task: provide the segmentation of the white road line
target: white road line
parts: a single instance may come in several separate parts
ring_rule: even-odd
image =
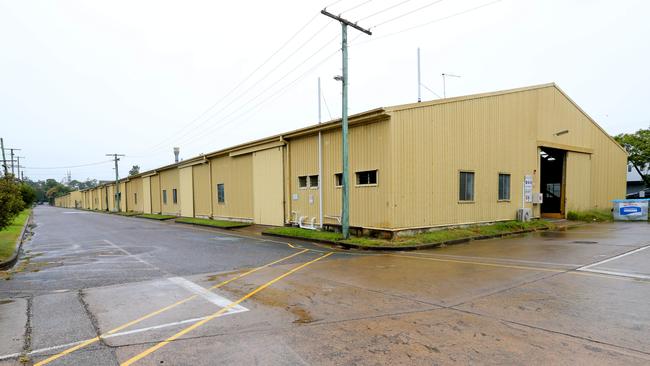
[[[650,245],[646,245],[646,246],[630,251],[627,252],[614,257],[609,258],[598,262],[581,267],[576,269],[576,270],[581,271],[583,271],[596,266],[627,256],[644,250],[648,248],[650,248]]]
[[[232,301],[218,295],[200,286],[195,283],[185,279],[181,277],[172,277],[167,279],[168,280],[202,297],[208,301],[222,308],[230,305]],[[248,311],[248,309],[240,305],[236,305],[228,310],[236,310],[237,312],[244,311]]]
[[[628,273],[615,271],[601,270],[593,269],[580,269],[580,271],[584,272],[588,272],[602,274],[617,276],[632,278],[646,280],[650,280],[650,276],[647,275],[637,274]]]
[[[102,241],[112,246],[120,251],[142,263],[161,271],[163,271],[161,269],[154,265],[142,259],[137,256],[132,254],[126,250],[122,248],[116,244],[108,240],[104,239]]]
[[[207,318],[208,316],[193,318],[175,322],[172,322],[154,326],[126,331],[103,336],[101,337],[105,339],[129,335],[153,330],[196,322]],[[72,347],[87,341],[85,340],[64,344],[43,348],[31,351],[26,355],[33,355],[47,352],[62,348]],[[19,357],[22,353],[14,353],[10,354],[0,355],[0,360]],[[230,311],[219,315],[218,317],[235,314],[243,311],[241,310],[234,311]],[[242,310],[247,311],[248,309]]]

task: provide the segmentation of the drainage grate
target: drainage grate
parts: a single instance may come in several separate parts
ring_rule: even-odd
[[[578,240],[576,241],[572,241],[572,243],[585,244],[596,244],[599,242],[595,241],[582,241]]]

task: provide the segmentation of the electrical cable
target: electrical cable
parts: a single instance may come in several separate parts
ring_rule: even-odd
[[[103,161],[92,163],[78,165],[70,166],[49,167],[23,167],[23,169],[67,169],[91,166],[103,164],[111,162],[113,162],[113,160],[107,160]]]
[[[393,9],[411,1],[413,0],[405,0],[396,4],[383,9],[359,19],[359,21],[362,21],[380,14]]]
[[[286,41],[274,52],[234,87],[227,92],[207,109],[187,124],[182,127],[177,133],[167,138],[148,149],[152,149],[161,145],[172,139],[176,138],[178,133],[192,126],[197,121],[232,94],[244,84],[263,67],[280,52],[317,18],[319,14],[316,14],[306,23],[301,27]]]
[[[444,1],[445,0],[436,0],[436,1],[429,3],[415,9],[409,11],[398,16],[391,18],[380,23],[372,27],[370,27],[374,29],[386,24],[394,21],[409,15],[416,12],[424,9]]]

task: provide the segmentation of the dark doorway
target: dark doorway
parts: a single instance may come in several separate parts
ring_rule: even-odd
[[[544,147],[540,149],[540,180],[541,184],[540,191],[543,195],[543,201],[541,207],[541,214],[547,217],[563,217],[564,205],[564,174],[565,152],[566,151]]]

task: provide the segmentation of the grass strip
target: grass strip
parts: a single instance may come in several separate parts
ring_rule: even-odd
[[[121,211],[119,212],[110,212],[113,214],[124,216],[139,216],[144,214],[142,212],[130,211],[123,212],[125,211]]]
[[[206,226],[222,228],[234,228],[250,226],[250,223],[236,221],[218,220],[199,218],[182,217],[176,219],[175,222],[182,223],[199,225]]]
[[[593,210],[579,211],[569,211],[567,214],[567,219],[577,221],[593,222],[597,222],[612,221],[613,217],[610,210],[597,210]]]
[[[172,215],[152,214],[139,214],[135,216],[137,217],[150,219],[157,220],[167,220],[176,218],[176,216]]]
[[[408,247],[427,244],[443,243],[455,240],[480,238],[487,236],[497,236],[526,231],[544,229],[552,229],[556,226],[549,222],[544,220],[535,220],[527,222],[508,221],[485,225],[476,225],[460,228],[453,228],[443,229],[406,236],[397,236],[391,240],[367,237],[351,237],[346,240],[342,240],[342,235],[338,233],[304,229],[291,227],[284,227],[272,228],[264,232],[268,233],[289,236],[303,239],[322,240],[354,245],[371,248],[376,247]]]
[[[11,258],[16,248],[16,243],[22,231],[24,225],[30,214],[31,209],[26,209],[17,216],[10,225],[1,230],[0,231],[0,263]]]

